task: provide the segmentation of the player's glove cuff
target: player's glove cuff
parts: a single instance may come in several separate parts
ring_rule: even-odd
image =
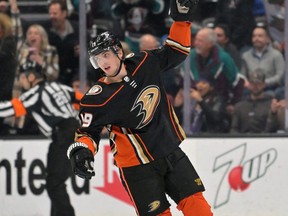
[[[71,144],[67,151],[67,155],[70,160],[72,168],[73,173],[78,176],[85,179],[91,179],[92,176],[95,176],[94,167],[94,157],[92,153],[84,143],[78,142],[74,142],[76,143]]]
[[[87,148],[89,147],[85,144],[81,142],[76,142],[72,144],[69,146],[69,147],[67,151],[67,155],[68,159],[70,159],[71,155],[77,150],[81,148]]]

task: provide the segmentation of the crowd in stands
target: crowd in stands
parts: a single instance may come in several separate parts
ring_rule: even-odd
[[[183,113],[184,97],[184,74],[189,72],[191,86],[189,93],[192,102],[190,116],[190,133],[197,134],[214,133],[270,133],[285,131],[285,60],[284,32],[285,4],[284,0],[226,0],[210,1],[200,1],[191,29],[192,49],[188,60],[189,70],[182,65],[163,72],[163,82],[181,124],[187,116]],[[28,22],[21,17],[21,11],[18,4],[22,0],[0,0],[0,103],[19,96],[23,90],[19,84],[18,77],[20,68],[34,66],[44,73],[47,81],[58,81],[79,90],[79,58],[81,54],[79,44],[79,0],[47,0],[47,20],[35,20]],[[120,37],[126,55],[132,52],[161,48],[167,36],[172,21],[168,14],[170,0],[86,0],[87,32],[87,40],[99,33],[110,30]],[[28,115],[25,119],[13,118],[0,119],[0,134],[5,135],[13,133],[26,134],[39,134],[39,131]],[[90,87],[100,78],[100,74],[92,68],[87,61],[87,82],[85,86],[85,91]]]

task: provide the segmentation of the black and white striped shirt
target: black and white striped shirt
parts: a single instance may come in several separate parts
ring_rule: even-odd
[[[52,133],[54,127],[58,124],[64,119],[73,118],[77,118],[78,113],[73,106],[74,102],[80,101],[80,95],[77,95],[75,91],[71,87],[55,82],[41,82],[21,95],[18,100],[15,98],[10,101],[0,101],[0,117],[20,116],[24,115],[28,112],[32,114],[37,123],[39,128],[44,135],[49,137]]]

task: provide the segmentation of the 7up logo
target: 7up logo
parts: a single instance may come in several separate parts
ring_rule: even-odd
[[[213,172],[221,172],[222,176],[220,182],[218,186],[214,203],[214,208],[218,208],[223,205],[229,202],[230,196],[232,190],[242,192],[249,188],[252,183],[262,177],[266,174],[269,168],[275,161],[277,157],[277,153],[276,149],[272,148],[258,154],[251,158],[245,158],[246,155],[247,145],[248,144],[244,143],[216,157],[214,163]]]

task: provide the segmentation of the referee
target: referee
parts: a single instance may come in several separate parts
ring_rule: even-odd
[[[19,117],[31,112],[31,114],[37,123],[40,130],[44,135],[53,139],[49,147],[47,162],[47,167],[46,186],[49,197],[51,201],[51,216],[75,216],[74,209],[71,204],[66,188],[65,181],[72,175],[70,162],[65,155],[68,147],[74,140],[74,132],[79,126],[79,122],[77,118],[78,112],[74,109],[73,104],[79,102],[82,97],[82,93],[74,92],[71,87],[54,82],[47,82],[40,68],[39,68],[31,63],[21,66],[19,79],[22,86],[26,91],[18,98],[14,98],[10,101],[0,101],[0,117],[8,117],[12,116]]]

